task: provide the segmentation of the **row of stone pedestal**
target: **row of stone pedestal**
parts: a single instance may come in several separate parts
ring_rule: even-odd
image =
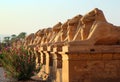
[[[38,74],[39,77],[42,77],[43,80],[48,80],[48,82],[119,82],[120,80],[120,47],[119,45],[107,46],[80,46],[76,45],[56,46],[45,46],[45,45],[42,47],[40,47],[38,52],[37,53],[37,62],[39,63],[43,63],[42,69],[41,70]]]
[[[119,35],[120,37],[120,31],[119,27],[107,22],[104,15],[102,11],[97,8],[95,8],[95,9],[91,11],[83,16],[82,15],[78,15],[70,19],[69,19],[64,23],[63,24],[60,22],[55,25],[51,28],[42,29],[38,31],[35,33],[33,33],[26,37],[24,41],[22,42],[15,43],[14,46],[18,45],[18,48],[22,45],[27,49],[33,52],[37,55],[36,63],[39,64],[43,63],[43,67],[38,75],[40,77],[44,80],[49,80],[53,82],[120,82],[119,80],[120,76],[120,70],[119,72],[120,66],[120,40]]]

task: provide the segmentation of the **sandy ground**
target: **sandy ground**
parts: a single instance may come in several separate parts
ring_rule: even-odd
[[[2,67],[0,67],[0,82],[8,82],[10,80],[4,77],[4,71]]]

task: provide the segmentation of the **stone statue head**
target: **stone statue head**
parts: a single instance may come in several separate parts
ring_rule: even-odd
[[[78,15],[74,17],[68,21],[68,25],[70,26],[74,26],[78,25],[80,18],[81,20],[82,15]]]
[[[62,23],[60,22],[57,23],[57,24],[53,26],[53,30],[54,32],[58,32],[61,28]]]
[[[30,40],[34,37],[34,33],[32,33],[25,38],[26,40]]]
[[[95,21],[102,21],[106,22],[106,20],[102,11],[97,8],[95,8],[95,9],[91,11],[85,15],[81,18],[82,23],[84,24]]]
[[[68,29],[67,27],[68,32],[67,33],[68,41],[72,41],[76,33],[78,24],[79,24],[79,20],[81,19],[82,15],[78,15],[69,20],[68,25]]]
[[[41,32],[41,29],[39,30],[35,33],[35,36],[39,36]]]
[[[39,32],[39,36],[42,37],[44,36],[44,33],[45,29],[43,29]]]
[[[61,25],[61,28],[62,30],[67,29],[68,25],[68,23],[70,20],[69,18],[66,22]]]

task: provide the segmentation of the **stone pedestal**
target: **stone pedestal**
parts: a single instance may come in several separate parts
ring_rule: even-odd
[[[62,82],[69,82],[69,64],[68,55],[63,53],[62,56]]]
[[[71,44],[64,46],[58,46],[60,45],[54,46],[50,46],[46,48],[41,48],[41,50],[39,51],[41,55],[41,63],[43,63],[43,66],[41,71],[43,71],[48,74],[49,78],[53,82],[108,82],[106,81],[113,82],[119,82],[120,80],[120,73],[119,68],[120,70],[120,45],[109,45],[107,46],[103,45],[99,45],[91,46],[74,44],[70,45]]]
[[[120,47],[119,45],[109,46],[93,46],[87,47],[89,46],[82,46],[74,45],[70,46],[64,46],[63,48],[62,59],[63,60],[62,65],[62,82],[109,82],[119,82],[120,80],[120,75],[119,77],[120,71],[119,73],[120,65]]]
[[[46,74],[49,74],[50,72],[49,64],[50,62],[49,63],[50,59],[49,57],[50,53],[46,51],[44,51],[45,57],[46,55],[46,59],[45,62],[46,60],[45,69]]]

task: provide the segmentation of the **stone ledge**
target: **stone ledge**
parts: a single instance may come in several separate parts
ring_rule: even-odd
[[[84,53],[90,53],[88,54],[93,53],[97,54],[95,53],[103,54],[107,54],[111,53],[109,54],[113,53],[112,54],[116,53],[120,53],[120,45],[100,45],[90,46],[84,45],[86,46],[81,45],[83,46],[79,45],[81,46],[75,45],[71,45],[73,46],[63,46],[62,49],[63,52],[67,52],[68,54],[71,53],[79,53],[77,54]]]

